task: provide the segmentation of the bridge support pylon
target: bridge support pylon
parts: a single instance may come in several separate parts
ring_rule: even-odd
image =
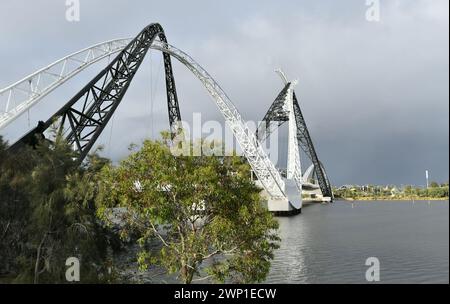
[[[301,192],[299,192],[297,184],[295,180],[291,179],[283,178],[284,184],[284,189],[285,197],[275,197],[271,196],[264,190],[262,190],[261,195],[263,199],[267,202],[267,207],[269,211],[278,216],[288,216],[300,214],[302,209],[302,199]],[[255,183],[260,186],[258,181]]]

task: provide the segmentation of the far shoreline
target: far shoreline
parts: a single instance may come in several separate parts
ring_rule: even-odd
[[[352,202],[359,201],[396,201],[401,202],[420,201],[449,201],[449,197],[443,198],[425,198],[421,197],[415,198],[384,198],[368,197],[364,197],[362,198],[334,198],[335,201],[354,201]]]

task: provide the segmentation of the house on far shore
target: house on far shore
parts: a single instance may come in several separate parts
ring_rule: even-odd
[[[395,196],[400,194],[403,192],[399,190],[397,186],[393,186],[390,190],[391,194],[391,196]]]

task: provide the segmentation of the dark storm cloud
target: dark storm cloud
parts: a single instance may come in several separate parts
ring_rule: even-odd
[[[365,0],[335,1],[225,1],[219,4],[215,1],[101,1],[81,0],[81,22],[70,23],[65,20],[65,0],[44,1],[6,0],[0,2],[0,88],[69,53],[95,43],[113,38],[133,36],[148,23],[158,21],[164,26],[170,42],[189,53],[211,73],[229,95],[246,119],[258,121],[283,85],[272,70],[281,66],[291,78],[300,78],[296,91],[318,152],[334,184],[367,183],[423,184],[424,169],[430,169],[432,179],[448,181],[448,71],[448,0],[381,1],[381,22],[367,22]],[[162,72],[158,66],[161,57],[153,52],[152,61],[146,60],[114,118],[114,124],[107,127],[98,142],[106,146],[105,154],[117,159],[126,155],[128,144],[156,134],[167,126]],[[174,67],[183,118],[190,122],[193,111],[202,112],[203,120],[223,120],[201,85],[184,67],[176,63]],[[69,98],[100,69],[98,65],[64,86],[30,111],[30,127],[39,119],[45,119]],[[29,128],[26,114],[5,130],[6,137],[12,140]],[[151,94],[153,105],[153,117],[149,98]]]

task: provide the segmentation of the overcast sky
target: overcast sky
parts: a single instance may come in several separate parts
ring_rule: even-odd
[[[0,0],[0,88],[7,86],[36,70],[68,54],[96,43],[115,38],[135,36],[143,27],[153,22],[161,23],[170,42],[195,58],[221,85],[247,120],[259,121],[283,86],[273,69],[282,67],[290,78],[298,78],[297,95],[320,158],[324,164],[333,184],[364,183],[425,184],[425,169],[430,170],[431,180],[448,181],[449,131],[449,21],[447,0],[380,0],[380,22],[366,21],[366,0],[318,1],[167,1],[81,0],[80,22],[68,22],[65,17],[67,8],[64,0]],[[114,123],[106,128],[98,143],[105,145],[105,154],[116,160],[126,156],[128,144],[150,136],[156,137],[159,131],[168,127],[164,84],[159,55],[153,51],[147,58],[114,117]],[[67,101],[104,66],[105,62],[90,68],[60,88],[2,132],[11,142],[41,120],[45,120]],[[180,63],[174,63],[174,71],[183,120],[191,121],[193,112],[201,112],[204,120],[224,120],[200,83]]]

